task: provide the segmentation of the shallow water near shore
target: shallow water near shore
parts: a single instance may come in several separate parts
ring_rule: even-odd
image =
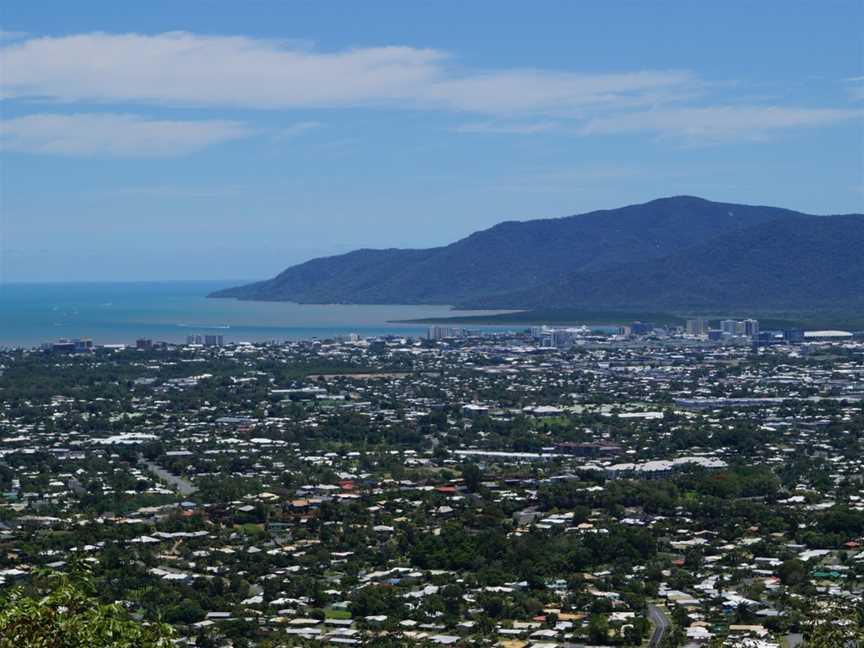
[[[0,346],[31,346],[64,338],[92,338],[95,344],[130,343],[141,337],[156,341],[181,342],[189,335],[219,334],[227,342],[325,338],[356,333],[362,336],[387,335],[424,336],[427,326],[420,324],[396,323],[392,321],[494,313],[498,311],[455,311],[446,306],[390,305],[311,305],[286,302],[255,302],[206,298],[207,293],[244,281],[211,281],[0,284]],[[491,330],[497,327],[482,327]]]

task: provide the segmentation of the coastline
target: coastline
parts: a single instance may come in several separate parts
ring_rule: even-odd
[[[604,311],[584,309],[563,308],[559,309],[528,309],[493,315],[485,314],[399,320],[389,320],[395,324],[504,326],[509,325],[594,325],[603,326],[628,325],[637,321],[650,322],[656,325],[683,325],[688,318],[698,317],[711,321],[737,317],[753,317],[759,319],[762,327],[766,329],[834,329],[854,331],[864,330],[864,315],[837,313],[779,313],[756,310],[748,311],[737,309],[727,312],[658,313],[637,311]]]

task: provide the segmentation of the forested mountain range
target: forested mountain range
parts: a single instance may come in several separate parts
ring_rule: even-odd
[[[501,223],[443,247],[424,249],[364,249],[337,256],[316,259],[290,267],[272,279],[213,293],[212,297],[309,303],[424,304],[452,304],[470,308],[558,308],[571,307],[697,309],[750,308],[789,309],[827,308],[832,309],[864,308],[864,215],[814,216],[779,208],[714,202],[682,195],[636,205],[560,218]]]

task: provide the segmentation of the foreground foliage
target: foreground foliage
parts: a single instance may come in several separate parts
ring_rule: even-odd
[[[0,600],[0,648],[143,648],[166,648],[171,645],[169,627],[160,625],[143,625],[131,619],[120,604],[103,604],[92,596],[92,587],[87,577],[79,573],[72,577],[56,574],[48,578],[50,589],[41,595],[29,596],[19,587]]]

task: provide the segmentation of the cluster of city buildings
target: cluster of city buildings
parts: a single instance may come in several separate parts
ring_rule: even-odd
[[[220,334],[206,334],[202,335],[198,334],[193,334],[186,337],[186,345],[193,345],[216,346],[224,346],[224,335]]]
[[[62,338],[56,341],[46,344],[42,347],[56,352],[75,353],[82,353],[91,351],[95,348],[92,338]]]
[[[711,321],[701,318],[693,318],[686,321],[685,331],[688,335],[699,336],[705,336],[714,341],[732,338],[746,338],[752,340],[758,338],[760,332],[759,321],[755,319],[736,320],[732,319],[724,319],[719,321],[719,328],[711,328]]]
[[[279,644],[335,646],[373,644],[533,647],[655,645],[667,640],[691,648],[721,645],[778,648],[799,642],[819,615],[839,615],[864,603],[864,341],[824,336],[759,344],[758,323],[725,324],[730,336],[710,341],[679,330],[648,334],[543,327],[520,333],[442,333],[424,340],[397,337],[242,345],[193,339],[184,345],[142,344],[70,354],[37,350],[0,352],[0,589],[31,583],[40,568],[63,570],[73,554],[90,559],[103,594],[146,619],[160,617],[175,628],[180,646],[210,639],[219,646]],[[735,341],[739,331],[756,338],[758,348]]]

